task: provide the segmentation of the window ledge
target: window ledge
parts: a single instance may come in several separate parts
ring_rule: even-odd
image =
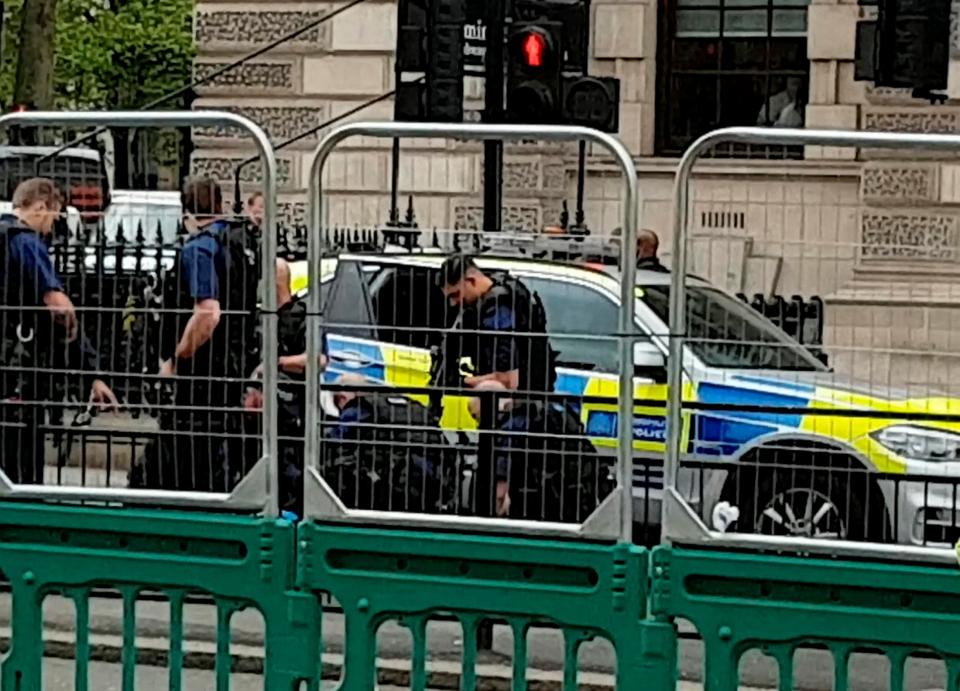
[[[695,166],[695,174],[752,176],[765,177],[771,176],[844,177],[860,177],[863,162],[857,161],[796,160],[738,159],[701,159]],[[652,174],[675,175],[680,159],[673,157],[634,157],[637,175]],[[599,160],[588,158],[586,167],[589,172],[604,174],[619,172],[619,167],[608,160]],[[575,168],[577,163],[576,157],[568,160]]]

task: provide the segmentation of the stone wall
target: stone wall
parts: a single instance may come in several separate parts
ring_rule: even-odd
[[[902,152],[806,147],[805,161],[710,161],[698,166],[693,188],[692,249],[693,269],[732,290],[825,296],[830,306],[827,335],[843,371],[910,370],[915,365],[894,366],[896,338],[890,325],[914,323],[917,310],[933,310],[923,323],[939,325],[914,331],[909,356],[922,358],[953,343],[940,326],[952,333],[960,319],[944,315],[954,310],[960,242],[960,156],[942,152]],[[251,116],[278,143],[393,88],[396,5],[388,0],[370,0],[200,89],[196,107],[223,108]],[[634,155],[640,177],[642,223],[660,232],[664,255],[670,255],[674,159],[654,159],[654,115],[656,87],[657,3],[652,0],[594,0],[590,72],[621,79],[620,138]],[[807,126],[838,129],[960,133],[960,100],[933,107],[898,90],[878,89],[854,80],[855,23],[872,12],[850,0],[811,0],[808,23],[808,55],[811,61]],[[422,227],[478,227],[482,218],[482,155],[478,144],[428,140],[403,143],[400,171],[400,196],[414,195],[417,218]],[[265,0],[259,4],[200,0],[196,10],[197,72],[203,74],[338,7],[334,2]],[[530,230],[557,222],[564,199],[574,212],[576,157],[571,147],[522,144],[506,148],[503,221],[506,228]],[[346,142],[328,163],[325,180],[334,225],[383,224],[389,216],[390,142],[362,138]],[[590,150],[585,205],[588,223],[595,231],[606,232],[622,224],[622,188],[610,158]],[[303,220],[310,155],[319,140],[315,135],[284,149],[279,155],[281,212],[286,220]],[[234,166],[253,152],[233,131],[198,131],[194,171],[214,174],[231,187]],[[467,81],[468,118],[477,118],[483,97],[481,81]],[[357,115],[365,119],[390,119],[393,105],[387,100]],[[240,180],[245,189],[258,184],[258,167],[247,166]],[[960,61],[951,72],[951,97],[960,99]],[[882,351],[875,360],[854,349],[855,342]]]

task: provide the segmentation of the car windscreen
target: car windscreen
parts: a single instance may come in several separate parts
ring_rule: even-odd
[[[696,356],[708,366],[741,369],[772,369],[802,371],[827,371],[826,367],[805,348],[743,302],[717,289],[699,286],[688,286],[686,303],[687,315],[686,343]],[[669,307],[670,287],[666,285],[638,286],[637,295],[665,324],[669,322]]]
[[[65,196],[65,202],[83,212],[91,213],[102,211],[106,204],[107,180],[105,168],[100,160],[62,154],[49,158],[45,158],[39,154],[14,154],[0,156],[0,192],[5,200],[12,200],[14,191],[21,182],[37,176],[51,178]]]

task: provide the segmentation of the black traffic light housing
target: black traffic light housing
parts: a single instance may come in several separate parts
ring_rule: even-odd
[[[563,23],[554,21],[540,20],[528,22],[515,22],[508,33],[506,122],[533,124],[548,124],[560,122],[562,107],[562,74],[564,54],[563,37]]]
[[[616,133],[619,128],[620,83],[618,79],[606,77],[602,78],[587,76],[564,77],[562,88],[562,106],[561,119],[563,123],[579,125],[610,133]]]
[[[405,121],[462,122],[463,118],[464,26],[466,18],[466,0],[402,0],[398,8],[397,81],[395,104],[395,119]],[[400,80],[403,72],[423,72],[423,80],[416,82]]]

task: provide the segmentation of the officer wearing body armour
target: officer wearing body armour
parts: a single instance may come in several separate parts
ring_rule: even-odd
[[[161,416],[161,443],[148,446],[142,463],[131,472],[131,486],[186,490],[229,492],[255,460],[245,458],[242,406],[246,379],[259,363],[259,335],[257,331],[257,301],[260,266],[257,234],[246,224],[227,221],[220,214],[223,204],[220,186],[211,179],[193,179],[185,185],[182,196],[185,228],[190,232],[175,270],[165,277],[160,376],[173,383],[173,411]]]
[[[443,263],[438,280],[439,286],[451,305],[460,309],[457,319],[446,336],[442,354],[442,365],[433,378],[434,385],[475,387],[486,382],[496,382],[512,392],[515,399],[544,400],[543,394],[552,393],[556,382],[556,353],[551,347],[547,333],[546,315],[540,299],[519,280],[505,273],[488,273],[481,270],[470,256],[454,254]],[[495,511],[494,480],[489,436],[482,433],[493,429],[496,421],[495,410],[486,410],[480,417],[481,438],[479,466],[475,475],[474,510],[478,515],[491,516]],[[466,360],[472,365],[473,371],[457,382]]]
[[[492,398],[497,417],[494,424],[493,465],[496,483],[496,515],[519,519],[582,523],[616,487],[612,458],[600,456],[585,434],[582,423],[570,407],[554,401],[514,400],[500,382],[490,380],[475,386],[477,393]],[[480,421],[481,397],[470,399],[470,414]]]
[[[0,217],[0,468],[14,483],[37,484],[43,483],[44,437],[42,430],[46,409],[44,403],[61,396],[76,375],[67,375],[65,370],[80,371],[82,392],[90,391],[90,401],[118,405],[113,392],[100,378],[97,353],[80,328],[75,308],[54,268],[46,243],[61,212],[61,199],[55,184],[49,179],[33,178],[19,184],[13,195],[13,214]]]
[[[423,404],[373,384],[361,376],[348,374],[338,378],[334,402],[339,412],[339,419],[327,427],[320,466],[322,475],[348,508],[425,513],[439,513],[453,510],[458,492],[457,479],[459,475],[456,450],[447,443],[439,427],[439,422]]]

